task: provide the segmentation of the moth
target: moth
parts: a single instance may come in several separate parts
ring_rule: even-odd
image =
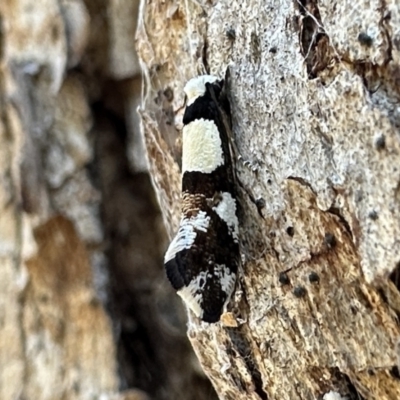
[[[229,104],[223,92],[225,82],[214,76],[205,75],[191,79],[184,88],[187,100],[183,121],[182,144],[182,185],[181,206],[182,214],[179,229],[166,252],[164,261],[167,276],[173,287],[196,316],[205,322],[212,323],[218,322],[223,311],[231,296],[234,289],[238,267],[240,260],[238,235],[239,231],[234,176],[228,131],[229,127],[226,121],[229,111]]]

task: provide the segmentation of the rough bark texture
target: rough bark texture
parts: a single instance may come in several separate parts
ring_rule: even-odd
[[[142,82],[134,38],[137,24],[138,0],[0,0],[0,399],[41,400],[83,400],[204,399],[213,397],[213,388],[201,370],[185,334],[185,319],[180,303],[166,281],[162,266],[163,253],[167,243],[164,226],[149,175],[137,106],[141,102]]]
[[[223,77],[228,66],[230,71],[229,90],[233,122],[233,136],[242,158],[258,168],[254,173],[242,163],[237,163],[241,209],[240,222],[243,265],[235,296],[221,324],[207,325],[189,314],[188,335],[201,363],[220,397],[226,399],[400,399],[400,376],[397,364],[400,300],[397,270],[399,264],[400,202],[400,5],[396,0],[356,1],[300,0],[279,2],[259,0],[233,1],[228,0],[210,1],[177,0],[168,2],[146,0],[142,6],[136,44],[145,67],[147,86],[141,113],[152,174],[169,236],[174,235],[179,222],[180,170],[180,134],[183,98],[182,87],[193,76],[207,72]]]

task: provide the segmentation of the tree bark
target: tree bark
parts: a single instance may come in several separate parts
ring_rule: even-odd
[[[188,335],[203,368],[221,399],[400,399],[400,378],[397,355],[400,302],[398,279],[400,224],[399,190],[400,138],[399,90],[400,6],[396,1],[304,1],[278,2],[257,0],[237,1],[186,1],[158,2],[147,0],[142,4],[136,45],[143,63],[147,86],[141,112],[151,171],[169,237],[177,231],[180,215],[180,136],[184,83],[198,74],[210,73],[223,78],[229,67],[229,96],[232,112],[234,141],[243,159],[249,161],[255,171],[238,161],[236,167],[239,185],[242,267],[234,297],[220,324],[204,324],[189,314]]]
[[[167,283],[162,267],[163,253],[167,243],[165,230],[149,175],[137,107],[141,100],[142,80],[134,39],[137,24],[138,0],[0,0],[0,398],[27,400],[81,400],[208,399],[214,396],[211,385],[200,368],[184,332],[184,315],[179,301]]]

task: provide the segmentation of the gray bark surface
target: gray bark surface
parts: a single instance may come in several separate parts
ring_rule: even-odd
[[[221,399],[400,399],[400,385],[397,354],[400,302],[398,281],[400,224],[399,190],[400,140],[399,88],[400,6],[397,1],[260,1],[204,1],[180,0],[161,2],[147,0],[142,4],[137,35],[137,46],[147,83],[141,113],[150,168],[169,237],[176,232],[180,217],[180,136],[184,83],[198,74],[210,73],[222,77],[230,69],[229,92],[233,122],[233,137],[241,156],[257,168],[255,173],[240,162],[236,163],[239,186],[242,267],[234,298],[221,324],[207,325],[189,314],[188,335],[201,364]],[[266,206],[260,211],[253,202],[262,198]]]

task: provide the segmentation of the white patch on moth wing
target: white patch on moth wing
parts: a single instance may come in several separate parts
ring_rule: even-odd
[[[193,311],[198,318],[202,318],[203,314],[202,303],[203,298],[202,293],[208,277],[209,273],[206,271],[202,271],[191,281],[190,281],[189,285],[182,288],[177,293],[183,300],[188,307]]]
[[[348,400],[348,396],[344,397],[339,393],[334,391],[330,391],[323,396],[323,400]]]
[[[238,219],[236,213],[237,209],[236,205],[236,201],[229,192],[222,192],[222,198],[218,205],[212,208],[222,220],[224,220],[228,226],[230,232],[235,241],[239,240],[238,239],[239,229],[239,224]]]
[[[211,173],[218,167],[224,164],[222,144],[219,132],[215,123],[210,120],[198,119],[184,126],[183,130],[182,163],[182,173],[196,171],[206,173]]]
[[[214,267],[214,274],[215,276],[219,281],[221,285],[221,290],[225,292],[227,295],[227,299],[225,303],[225,304],[228,302],[233,291],[236,280],[236,274],[231,271],[226,265],[220,265],[216,264]]]
[[[199,211],[196,215],[190,218],[189,221],[193,224],[194,228],[200,231],[206,232],[209,226],[210,221],[211,217],[207,215],[208,214],[204,211]]]
[[[197,233],[196,231],[201,231],[206,232],[209,226],[210,221],[210,217],[204,211],[200,211],[199,213],[194,216],[190,218],[182,218],[180,224],[177,234],[171,242],[168,248],[164,258],[164,262],[166,263],[175,257],[176,254],[183,250],[188,249],[192,246],[195,240]]]
[[[184,88],[184,91],[187,97],[187,106],[191,105],[197,98],[204,95],[206,91],[206,83],[212,83],[218,80],[218,78],[214,76],[210,75],[203,75],[192,79],[187,82]]]
[[[171,242],[164,257],[164,263],[166,263],[175,257],[176,254],[185,249],[189,249],[194,242],[197,235],[192,224],[190,224],[190,220],[182,219],[180,225],[178,232],[174,238]]]

